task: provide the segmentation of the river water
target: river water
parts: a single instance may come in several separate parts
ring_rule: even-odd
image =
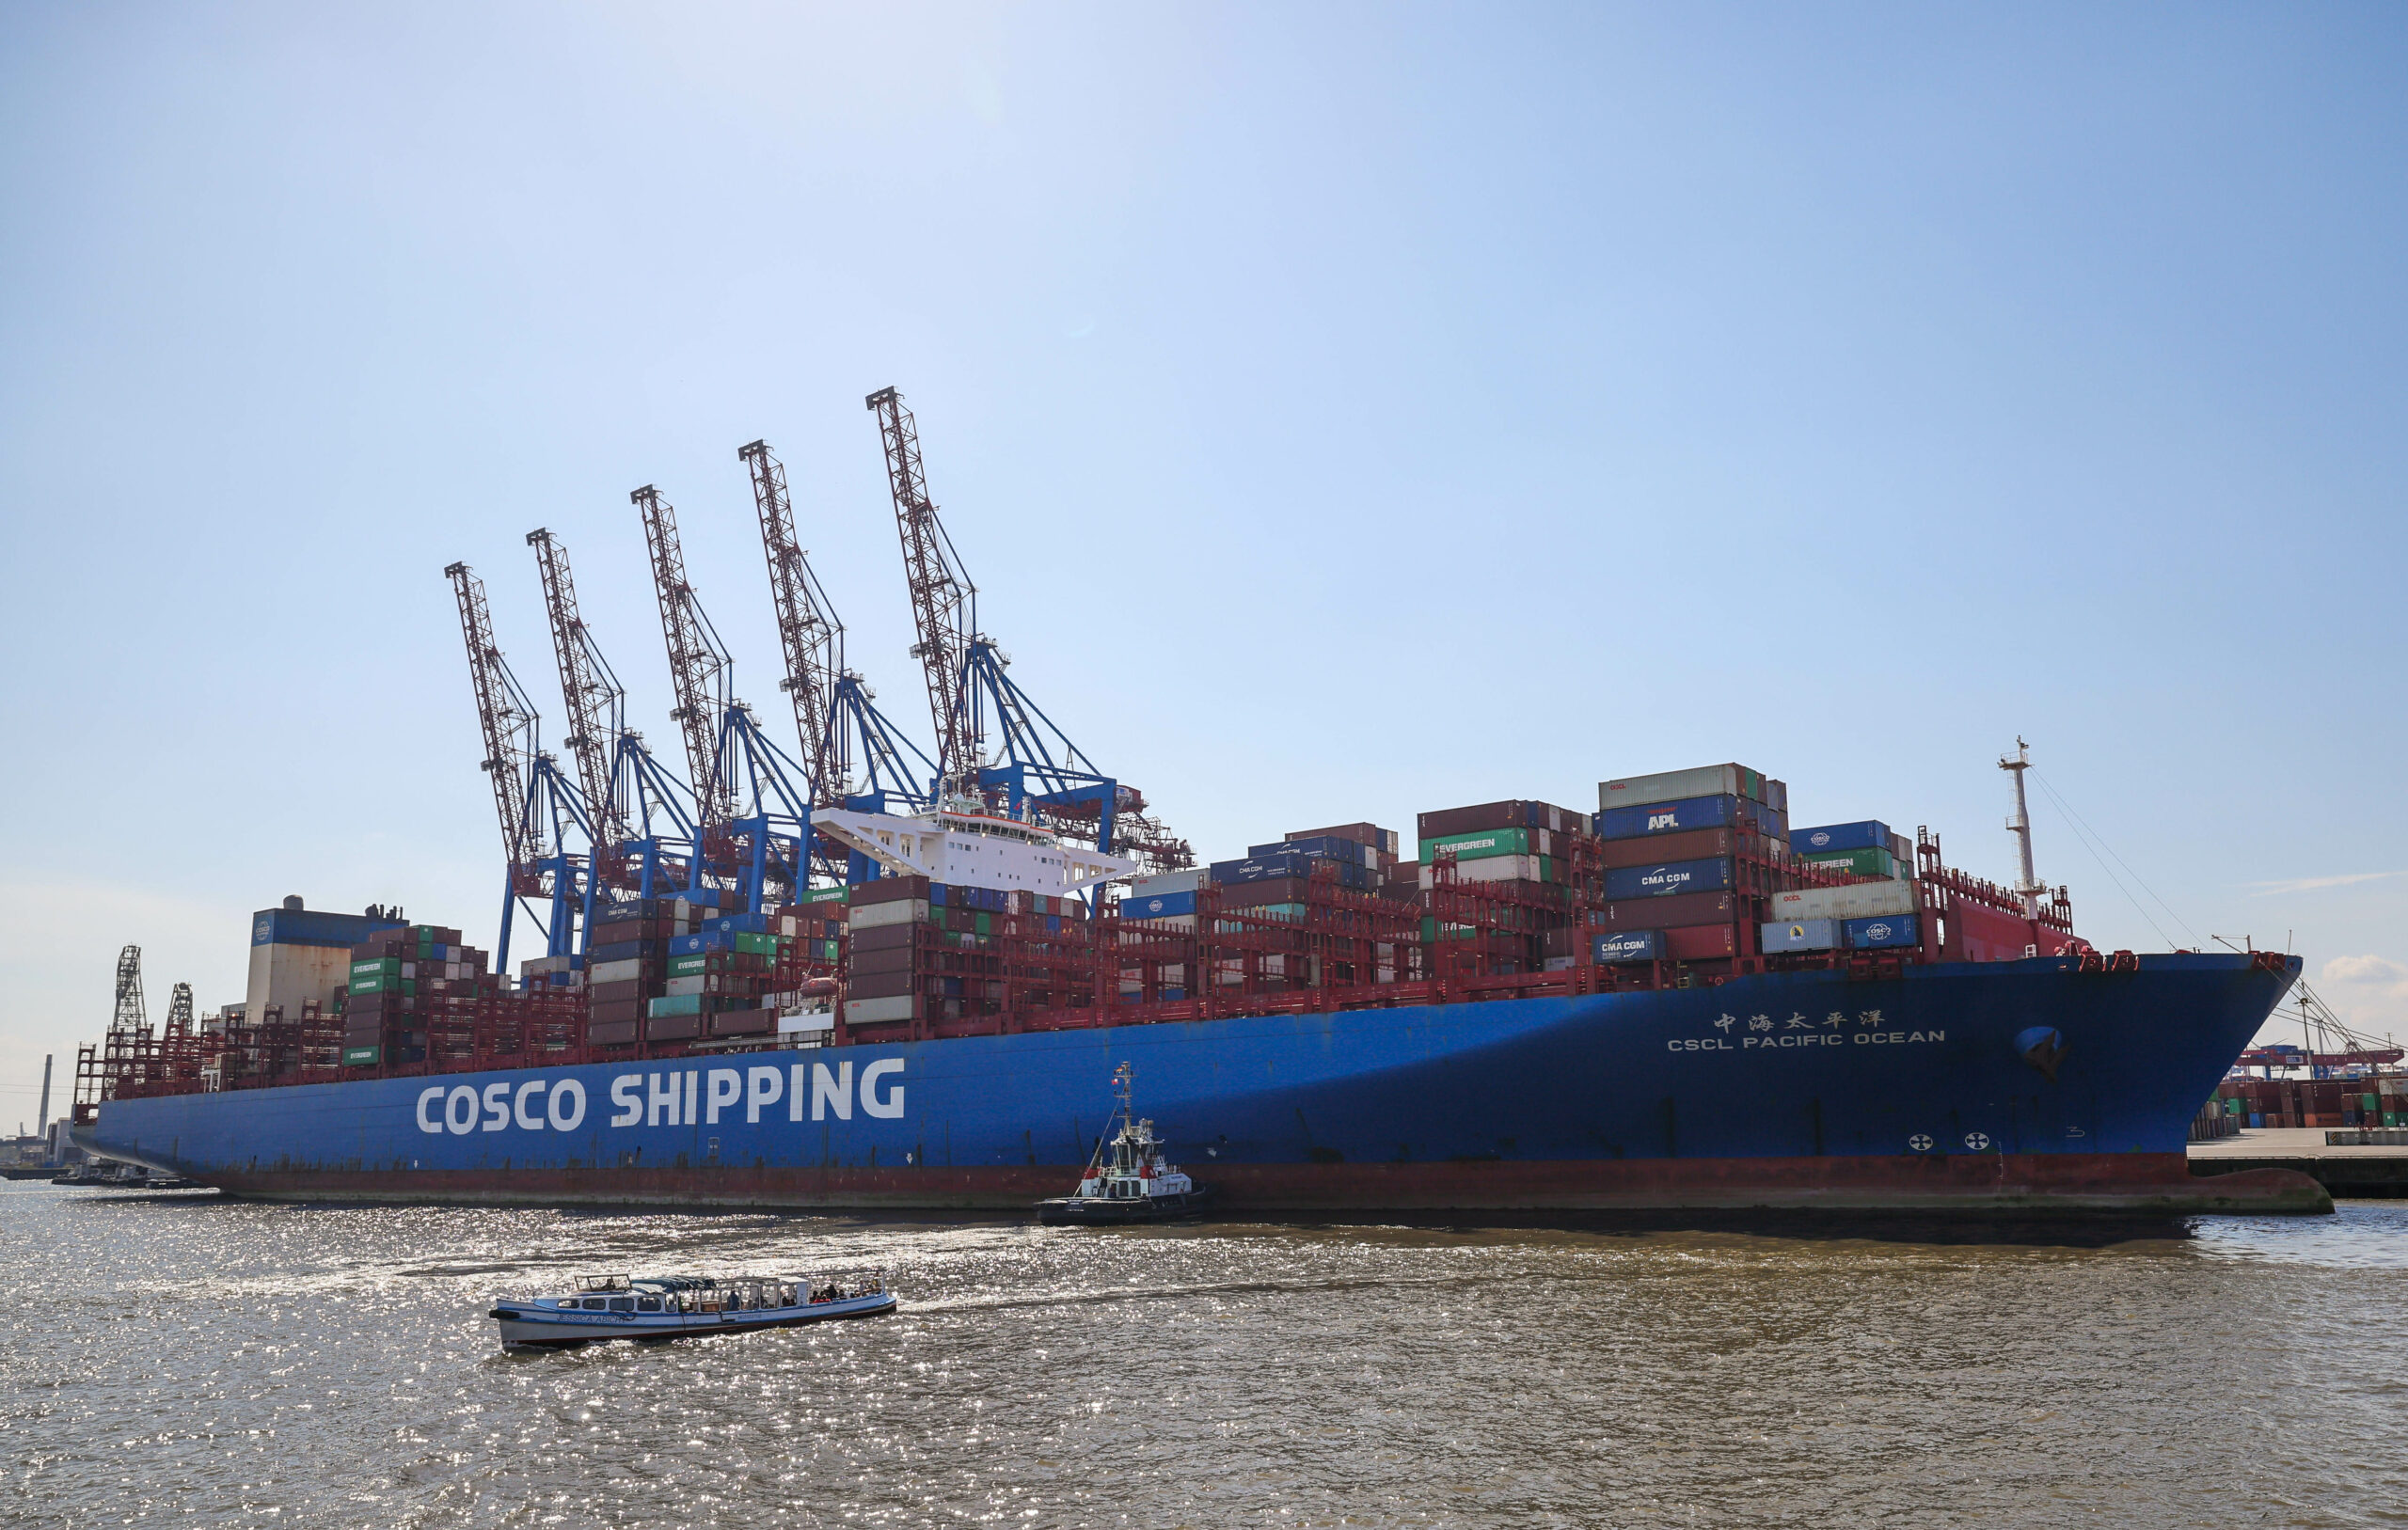
[[[11,1525],[2370,1525],[2408,1522],[2408,1205],[2347,1203],[2337,1217],[2000,1235],[1861,1226],[1508,1228],[1227,1224],[1112,1232],[846,1219],[297,1207],[18,1185],[0,1191],[0,1248],[12,1311],[0,1375],[7,1434],[0,1522]],[[488,1295],[588,1270],[826,1271],[886,1265],[906,1304],[895,1317],[673,1345],[502,1355],[483,1312]]]

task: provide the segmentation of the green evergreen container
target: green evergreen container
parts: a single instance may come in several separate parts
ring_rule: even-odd
[[[1896,877],[1895,860],[1887,848],[1864,847],[1844,852],[1824,852],[1802,857],[1806,865],[1830,870],[1841,870],[1863,876]]]
[[[377,1065],[381,1060],[381,1048],[372,1046],[344,1049],[341,1055],[341,1065],[346,1067],[372,1066]]]
[[[1531,831],[1526,828],[1504,828],[1420,840],[1420,860],[1423,864],[1433,863],[1441,854],[1450,854],[1459,860],[1467,860],[1504,855],[1521,855],[1532,853]]]

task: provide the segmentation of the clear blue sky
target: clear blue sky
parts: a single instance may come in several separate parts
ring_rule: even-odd
[[[209,1007],[240,998],[247,912],[296,891],[320,907],[389,902],[491,942],[500,860],[444,564],[465,558],[487,579],[502,643],[560,731],[527,529],[558,530],[640,720],[667,744],[667,674],[628,489],[657,482],[681,512],[693,576],[738,655],[737,690],[773,712],[778,658],[737,445],[765,435],[787,461],[812,555],[891,710],[926,731],[867,391],[895,383],[919,414],[933,488],[1022,684],[1209,855],[1305,825],[1527,794],[1583,806],[1601,777],[1735,758],[1788,780],[1798,818],[1933,826],[1968,870],[2012,875],[1999,753],[2023,733],[2050,782],[2171,908],[2120,893],[2046,793],[2036,805],[2041,867],[2103,946],[2290,937],[2337,1004],[2408,1036],[2408,835],[2399,805],[2405,13],[2395,6],[2196,7],[325,7],[13,6],[0,15],[0,482],[7,521],[0,708],[16,827],[0,851],[0,1081],[15,1091],[104,1024],[116,948],[142,943],[155,1012],[182,977]]]

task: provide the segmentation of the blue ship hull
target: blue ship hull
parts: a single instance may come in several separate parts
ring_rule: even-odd
[[[2330,1203],[2306,1177],[2274,1171],[2192,1180],[2183,1156],[2189,1120],[2297,976],[2298,959],[2175,954],[2144,957],[2136,972],[2084,972],[2066,958],[1922,967],[1869,983],[1825,971],[1745,977],[1716,987],[1312,1013],[330,1083],[108,1101],[77,1137],[92,1149],[255,1196],[296,1199],[803,1207],[1024,1208],[1069,1187],[1107,1119],[1113,1069],[1133,1064],[1139,1105],[1224,1210],[1374,1211],[1786,1207],[2018,1210],[2319,1209]],[[2035,1052],[2036,1027],[2058,1039]]]

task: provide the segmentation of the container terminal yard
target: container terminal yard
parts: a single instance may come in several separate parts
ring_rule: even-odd
[[[801,547],[783,466],[764,441],[741,447],[781,638],[792,734],[733,694],[731,659],[687,574],[674,510],[657,485],[630,495],[654,577],[684,770],[652,752],[578,599],[562,539],[530,532],[566,718],[562,758],[544,749],[537,709],[495,642],[483,582],[463,562],[449,565],[505,859],[495,944],[380,907],[337,915],[292,898],[255,916],[246,1002],[198,1017],[183,987],[158,1028],[134,1001],[76,1065],[75,1137],[93,1151],[260,1196],[777,1206],[1024,1206],[1084,1159],[1114,1065],[1134,1059],[1144,1102],[1238,1208],[1809,1207],[1990,1210],[2327,1209],[2330,1197],[2292,1165],[2194,1175],[2183,1148],[2236,1113],[2200,1105],[2299,977],[2298,958],[2273,952],[2100,952],[2074,933],[2068,892],[2036,876],[2020,746],[2007,758],[2020,876],[2004,887],[1950,867],[1936,833],[1873,821],[1793,824],[1786,783],[1735,762],[1600,780],[1593,810],[1523,796],[1420,812],[1411,840],[1370,821],[1286,829],[1203,866],[1144,796],[1071,741],[1012,674],[929,492],[915,421],[893,387],[870,395],[911,604],[932,743],[911,739],[847,661],[844,627]],[[2374,1078],[2348,1104],[2250,1098],[2245,1115],[2360,1128],[2398,1117],[2397,1080]],[[521,927],[540,949],[510,963]]]

